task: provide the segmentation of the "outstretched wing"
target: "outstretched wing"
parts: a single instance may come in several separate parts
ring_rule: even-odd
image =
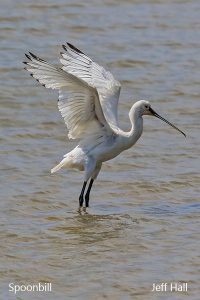
[[[104,116],[107,122],[114,132],[117,133],[119,132],[118,119],[118,103],[121,86],[119,82],[115,80],[112,74],[96,63],[92,61],[89,57],[75,47],[69,43],[67,43],[67,46],[63,45],[65,52],[61,52],[62,58],[60,60],[63,65],[62,69],[68,73],[73,75],[80,79],[86,83],[91,87],[97,90],[98,95],[101,108]]]
[[[27,64],[25,69],[29,71],[34,78],[47,88],[58,89],[59,93],[58,107],[69,131],[68,137],[74,139],[83,138],[84,133],[91,134],[96,134],[97,132],[101,132],[101,127],[108,127],[106,121],[100,108],[97,90],[90,86],[86,82],[72,74],[70,74],[59,68],[55,67],[44,60],[31,53],[29,55],[25,54],[29,61],[23,63]]]

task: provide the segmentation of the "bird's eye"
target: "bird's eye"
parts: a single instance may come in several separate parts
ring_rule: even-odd
[[[146,106],[145,104],[145,108],[148,108],[147,104]]]

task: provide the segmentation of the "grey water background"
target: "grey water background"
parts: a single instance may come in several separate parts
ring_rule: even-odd
[[[200,247],[199,234],[199,178],[200,164],[199,160],[200,70],[200,1],[174,1],[166,0],[116,1],[112,0],[98,1],[68,1],[0,0],[0,90],[0,133],[1,144],[0,237],[0,299],[174,299],[199,299],[199,251]],[[136,145],[113,160],[105,163],[91,194],[91,206],[87,214],[81,216],[77,211],[79,194],[84,174],[74,171],[63,171],[50,176],[50,169],[75,145],[67,140],[67,131],[57,108],[57,93],[43,88],[23,70],[24,52],[31,51],[55,64],[59,64],[58,58],[62,43],[70,41],[112,72],[122,85],[119,107],[119,116],[122,128],[129,129],[128,112],[132,104],[138,99],[149,99],[154,109],[182,129],[187,135],[187,139],[158,119],[145,117],[143,135]],[[7,290],[10,282],[26,285],[41,282],[52,282],[52,293],[21,293],[16,296]],[[188,292],[151,292],[153,283],[188,282]]]

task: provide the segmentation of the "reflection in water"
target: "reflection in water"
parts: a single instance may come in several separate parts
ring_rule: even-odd
[[[28,295],[28,299],[149,299],[154,299],[158,296],[151,293],[153,282],[188,282],[188,294],[165,294],[169,299],[198,298],[199,275],[196,268],[199,245],[199,129],[199,84],[196,79],[200,77],[198,65],[199,57],[199,20],[200,4],[195,1],[111,1],[100,3],[92,1],[49,1],[41,4],[34,1],[4,1],[0,11],[1,31],[0,70],[1,92],[0,96],[1,104],[0,134],[1,144],[1,192],[0,211],[1,229],[0,233],[1,243],[0,255],[1,259],[0,282],[2,299],[8,299],[8,282],[14,282],[20,284],[52,282],[52,293],[47,295]],[[51,177],[50,170],[60,157],[75,146],[66,139],[67,132],[57,109],[57,94],[37,86],[22,70],[23,53],[29,50],[50,61],[56,57],[61,49],[59,45],[69,40],[112,72],[122,84],[119,112],[120,126],[128,130],[127,113],[134,101],[141,99],[151,99],[152,107],[161,115],[179,125],[187,135],[186,141],[158,120],[146,117],[144,121],[144,134],[136,146],[115,159],[106,163],[92,191],[91,206],[86,213],[77,213],[79,191],[82,175],[74,171],[63,171]]]

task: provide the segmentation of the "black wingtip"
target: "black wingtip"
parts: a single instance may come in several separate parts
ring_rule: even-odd
[[[62,46],[65,51],[67,51],[67,49],[65,45],[63,44]]]
[[[29,55],[25,53],[25,55],[30,61],[31,59],[31,57]]]
[[[32,57],[33,58],[38,61],[40,62],[47,63],[46,61],[37,56],[31,52],[29,52]],[[31,59],[31,58],[30,57],[30,59]]]
[[[29,52],[29,53],[33,58],[37,60],[39,58],[31,52]]]
[[[67,45],[73,50],[79,53],[84,54],[83,52],[71,44],[67,42]]]

